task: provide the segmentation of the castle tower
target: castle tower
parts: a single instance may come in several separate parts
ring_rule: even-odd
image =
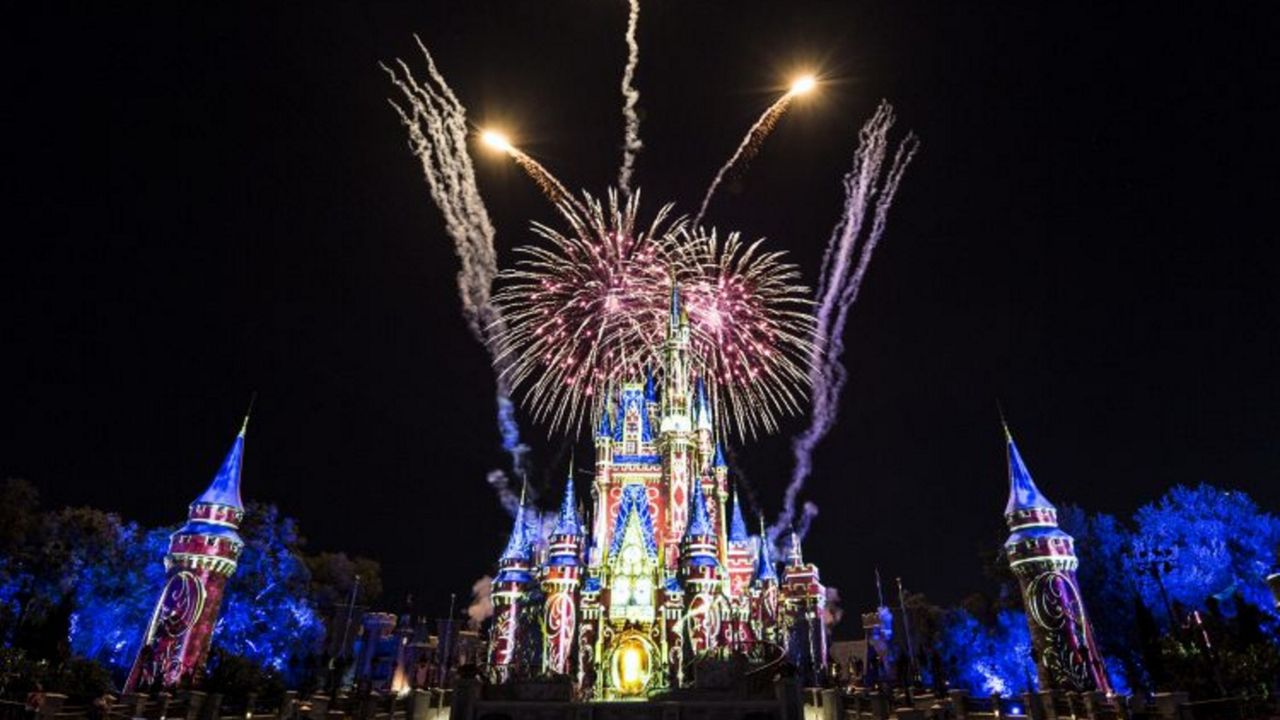
[[[489,646],[489,663],[496,680],[507,680],[519,662],[522,643],[526,641],[521,630],[523,625],[521,616],[527,596],[527,589],[531,581],[531,549],[526,533],[524,516],[525,508],[524,490],[509,540],[499,561],[499,572],[494,580],[491,596],[494,608],[494,614]]]
[[[236,531],[245,516],[240,493],[240,480],[245,436],[248,420],[247,416],[220,468],[209,486],[189,507],[188,523],[171,535],[165,562],[167,578],[125,686],[126,693],[158,683],[171,688],[201,669],[208,653],[211,635],[218,618],[227,580],[234,572],[244,543]]]
[[[689,519],[689,497],[691,484],[697,482],[697,473],[691,471],[692,422],[690,412],[689,364],[690,334],[687,315],[682,306],[678,286],[673,285],[666,341],[664,345],[663,388],[661,395],[661,418],[659,426],[659,450],[662,457],[663,475],[667,479],[666,528],[664,554],[667,570],[674,572],[678,566],[680,543]]]
[[[788,656],[810,683],[821,684],[827,663],[827,644],[824,617],[826,595],[824,587],[821,583],[817,567],[804,561],[800,541],[793,531],[788,561],[785,567],[781,592],[784,612],[783,624],[786,628],[786,648]]]
[[[736,489],[732,497],[732,505],[727,537],[727,561],[726,568],[728,595],[732,602],[745,596],[755,573],[755,565],[752,539],[748,533],[742,513]]]
[[[762,641],[776,645],[781,644],[779,629],[779,598],[780,594],[778,578],[770,553],[770,544],[765,528],[763,515],[759,519],[760,531],[758,538],[758,549],[755,573],[752,583],[754,624],[756,637]]]
[[[721,634],[721,613],[718,601],[721,588],[721,570],[717,548],[717,535],[708,516],[705,499],[700,484],[695,482],[690,499],[690,518],[683,541],[682,560],[689,645],[694,656],[716,647]]]
[[[610,422],[611,411],[609,392],[602,406],[600,421],[594,440],[596,452],[594,481],[591,487],[591,496],[593,512],[591,514],[593,525],[591,537],[597,541],[590,544],[587,555],[587,565],[594,568],[599,565],[602,560],[599,540],[605,537],[608,520],[608,487],[610,483],[613,460],[613,429]]]
[[[550,538],[548,557],[542,580],[542,586],[545,599],[543,623],[544,655],[543,667],[548,673],[570,674],[573,645],[577,630],[581,548],[583,533],[576,506],[571,464],[561,508]]]
[[[755,636],[751,613],[752,600],[750,584],[755,572],[753,541],[747,531],[736,489],[732,497],[731,511],[726,541],[725,588],[731,616],[726,625],[726,643],[733,649],[743,651],[750,649],[754,644]]]
[[[1075,574],[1078,564],[1071,537],[1058,528],[1055,508],[1036,487],[1006,426],[1010,490],[1005,517],[1011,533],[1004,547],[1011,567],[1019,582],[1026,611],[1041,688],[1080,692],[1095,691],[1111,692],[1103,660],[1096,647]]]

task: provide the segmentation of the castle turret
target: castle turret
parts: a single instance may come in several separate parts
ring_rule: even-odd
[[[684,534],[689,517],[690,487],[697,482],[697,475],[691,467],[692,435],[689,390],[689,361],[690,339],[687,315],[682,307],[679,288],[673,283],[666,340],[664,346],[663,389],[661,396],[661,413],[659,447],[663,465],[662,470],[667,482],[667,529],[664,552],[666,569],[670,572],[677,570],[680,553],[680,539]]]
[[[532,580],[531,569],[532,560],[530,544],[526,531],[524,515],[525,509],[524,489],[508,542],[499,560],[499,571],[494,580],[491,596],[494,608],[494,613],[489,646],[489,664],[497,680],[504,680],[510,677],[519,660],[520,649],[524,641],[521,618],[523,607],[527,598],[527,589]]]
[[[779,582],[770,551],[770,542],[765,529],[763,516],[759,516],[760,533],[757,537],[758,549],[754,577],[752,583],[752,593],[755,598],[753,622],[757,638],[776,645],[782,644],[779,632]]]
[[[682,558],[682,571],[685,596],[689,645],[694,655],[714,648],[720,636],[721,626],[720,607],[716,601],[720,594],[721,572],[717,546],[717,536],[707,511],[706,502],[700,483],[694,482],[690,501],[690,519],[683,539]]]
[[[788,562],[785,566],[781,591],[784,617],[786,651],[792,662],[809,681],[820,685],[827,665],[827,644],[824,617],[825,613],[826,591],[821,583],[817,567],[804,561],[800,540],[792,531]]]
[[[1011,435],[1006,427],[1010,491],[1005,511],[1005,517],[1011,533],[1004,546],[1011,567],[1019,582],[1026,611],[1041,688],[1081,692],[1095,691],[1111,692],[1103,660],[1097,649],[1076,578],[1077,561],[1072,537],[1058,528],[1055,506],[1039,491],[1025,465]]]
[[[248,415],[211,484],[190,506],[186,524],[171,535],[168,551],[164,559],[167,579],[147,628],[136,659],[125,685],[126,691],[160,685],[171,688],[203,668],[209,648],[211,636],[219,615],[227,580],[234,573],[244,544],[237,531],[244,517],[244,508],[240,493],[240,477]]]
[[[735,650],[747,650],[754,646],[755,636],[751,613],[752,604],[751,583],[755,570],[753,541],[746,527],[736,489],[733,493],[727,533],[726,548],[725,578],[724,586],[732,619],[726,625],[726,643]]]
[[[753,543],[745,524],[736,490],[733,493],[727,536],[727,561],[726,568],[728,595],[732,601],[744,597],[755,573]]]
[[[560,511],[551,534],[547,561],[542,580],[542,587],[545,598],[543,624],[544,655],[543,666],[546,671],[555,674],[570,674],[572,651],[577,630],[581,555],[581,547],[584,533],[577,511],[571,464]]]

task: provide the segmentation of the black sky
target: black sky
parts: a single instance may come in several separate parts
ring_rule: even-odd
[[[1246,490],[1266,508],[1280,511],[1280,252],[1277,248],[1277,23],[1260,10],[1030,3],[695,3],[646,0],[640,28],[643,150],[637,174],[650,208],[672,198],[687,212],[743,132],[797,67],[816,66],[826,81],[819,96],[791,110],[744,178],[714,205],[710,219],[790,250],[812,285],[861,123],[885,97],[922,140],[848,331],[850,373],[841,422],[820,451],[807,497],[822,507],[807,553],[855,608],[871,603],[873,566],[946,603],[985,586],[978,553],[1001,539],[1006,476],[995,402],[1001,400],[1033,474],[1052,500],[1125,515],[1175,483],[1209,482]],[[244,491],[297,517],[313,548],[366,553],[383,561],[392,604],[408,590],[438,609],[490,567],[509,528],[483,477],[501,464],[486,357],[462,324],[453,276],[458,265],[387,98],[392,92],[376,62],[413,53],[418,32],[478,123],[501,122],[570,186],[600,190],[617,176],[625,2],[528,2],[158,5],[130,10],[49,5],[12,14],[6,44],[4,227],[0,473],[32,479],[50,504],[92,504],[150,524],[176,522],[220,462],[252,389],[260,393],[245,460]],[[498,158],[477,156],[481,188],[498,228],[502,265],[552,213],[526,178]],[[787,435],[744,449],[739,455],[768,512],[775,513],[789,468]],[[563,447],[529,425],[543,484],[563,476]]]

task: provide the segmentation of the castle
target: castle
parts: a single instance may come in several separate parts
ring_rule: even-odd
[[[727,463],[716,439],[713,411],[691,355],[689,322],[677,289],[672,295],[660,369],[622,384],[605,402],[594,434],[595,468],[585,513],[578,507],[572,473],[567,481],[556,523],[544,543],[528,529],[523,499],[493,585],[494,614],[489,643],[489,668],[494,681],[545,674],[573,677],[583,696],[598,699],[644,698],[652,693],[690,685],[694,662],[707,657],[737,654],[762,662],[782,655],[815,679],[826,666],[825,593],[816,566],[805,562],[794,534],[780,575],[771,556],[767,537],[749,534],[736,493],[730,490]]]

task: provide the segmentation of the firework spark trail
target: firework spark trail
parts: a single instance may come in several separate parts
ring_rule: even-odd
[[[731,157],[719,170],[707,190],[698,212],[692,223],[695,227],[700,224],[716,191],[727,175],[733,168],[748,161],[758,153],[763,141],[773,130],[781,116],[785,113],[795,96],[794,92],[788,92],[771,105],[751,127]]]
[[[473,335],[493,356],[495,335],[506,325],[500,313],[491,301],[491,290],[497,267],[493,240],[495,231],[477,187],[474,168],[466,147],[470,134],[463,106],[437,69],[433,59],[421,39],[415,36],[426,62],[428,76],[426,82],[416,80],[406,63],[397,58],[399,73],[384,64],[380,65],[403,96],[399,102],[389,100],[408,132],[410,149],[419,160],[433,200],[442,213],[447,233],[453,242],[462,267],[457,276],[464,317]],[[510,454],[515,468],[521,469],[528,447],[521,442],[510,397],[512,388],[500,375],[496,378],[498,419],[504,450]]]
[[[810,371],[811,391],[810,425],[792,441],[795,460],[791,480],[785,492],[783,510],[769,532],[771,543],[794,524],[797,498],[812,470],[812,454],[816,446],[827,434],[837,419],[839,397],[847,378],[847,370],[840,361],[845,347],[843,334],[848,312],[856,300],[871,257],[883,233],[888,213],[902,176],[918,148],[917,136],[910,133],[898,144],[886,171],[882,173],[889,147],[888,135],[894,123],[892,107],[883,101],[861,130],[852,168],[844,179],[846,200],[842,217],[833,232],[824,255],[817,297],[814,340]],[[811,506],[806,504],[801,530],[807,529]]]
[[[624,100],[623,111],[625,130],[622,162],[619,173],[619,188],[625,197],[629,197],[632,191],[631,182],[636,156],[642,148],[639,132],[640,122],[636,110],[639,99],[639,91],[634,85],[635,72],[639,61],[639,48],[636,36],[640,8],[638,0],[630,0],[626,40],[628,51],[628,57],[621,83],[621,88]]]
[[[572,195],[554,175],[542,165],[525,153],[513,147],[509,147],[507,151],[515,161],[530,177],[549,200],[556,205],[567,202],[577,204],[577,200]]]

